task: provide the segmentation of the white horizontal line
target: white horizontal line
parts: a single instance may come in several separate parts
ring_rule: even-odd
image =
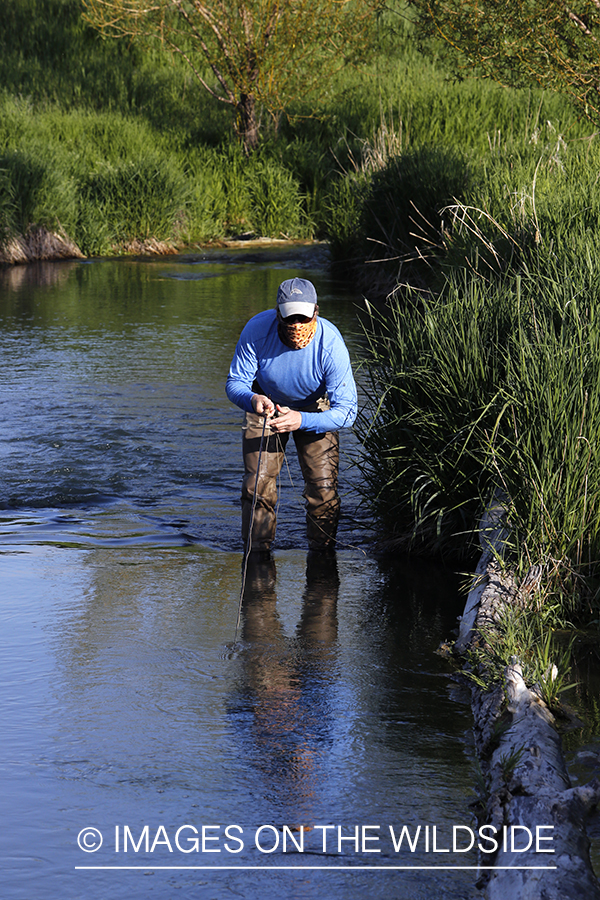
[[[150,864],[146,866],[113,865],[99,866],[76,866],[75,870],[140,870],[144,871],[153,870],[193,870],[216,871],[232,870],[263,871],[286,870],[301,871],[322,870],[339,870],[346,871],[359,870],[363,871],[374,870],[467,870],[557,870],[557,865],[539,866],[467,866],[398,866],[372,865],[352,865],[342,866],[334,865],[312,866],[308,865],[292,866],[280,866],[276,865],[264,866],[246,866],[242,865],[226,866],[163,866]]]

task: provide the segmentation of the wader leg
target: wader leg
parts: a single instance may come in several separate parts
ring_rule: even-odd
[[[245,471],[242,484],[242,535],[245,547],[247,547],[255,485],[257,485],[257,499],[254,514],[251,545],[253,550],[268,551],[275,536],[276,525],[277,480],[283,461],[283,452],[288,438],[288,434],[278,435],[273,434],[267,424],[265,431],[258,484],[256,478],[263,426],[263,417],[253,413],[246,413],[243,428],[242,446]]]
[[[307,535],[310,548],[319,550],[334,547],[338,524],[341,504],[337,490],[339,459],[339,432],[330,432],[323,434],[297,430],[293,434],[305,483],[304,495],[306,502]]]

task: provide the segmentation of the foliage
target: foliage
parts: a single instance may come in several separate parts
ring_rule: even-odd
[[[513,749],[510,753],[506,753],[501,756],[499,763],[505,784],[508,786],[516,768],[523,756],[525,749],[524,745],[520,747]]]
[[[389,289],[400,280],[424,285],[431,281],[433,264],[444,251],[444,209],[454,201],[465,196],[469,183],[469,165],[464,155],[442,147],[421,147],[383,158],[380,165],[372,165],[347,180],[347,185],[338,186],[330,229],[338,232],[338,245],[349,244],[356,254],[361,251],[362,262],[382,264],[377,266],[371,265],[380,277],[386,272]],[[336,219],[345,214],[347,221],[340,226]]]
[[[260,160],[251,169],[248,178],[249,195],[253,210],[253,226],[259,234],[275,237],[304,236],[309,230],[304,231],[302,220],[302,200],[297,183],[290,172],[268,160]]]
[[[13,150],[0,155],[0,170],[3,175],[0,190],[4,196],[4,231],[10,234],[27,233],[32,226],[45,226],[51,230],[60,229],[73,232],[76,216],[76,197],[75,184],[61,165],[60,153],[43,145],[39,146],[34,145],[22,150]]]
[[[435,299],[410,290],[395,297],[386,316],[372,315],[366,324],[371,407],[358,426],[366,450],[364,468],[367,490],[387,528],[402,542],[432,546],[464,544],[464,534],[473,528],[485,503],[498,486],[507,497],[509,520],[522,554],[521,567],[547,561],[551,580],[570,594],[591,603],[591,589],[600,558],[600,451],[596,438],[600,425],[600,401],[596,387],[600,379],[599,257],[591,252],[576,262],[555,247],[520,248],[519,269],[489,277],[488,267],[451,272]]]
[[[460,64],[507,85],[520,86],[532,84],[569,95],[584,114],[598,121],[600,117],[600,100],[598,89],[600,74],[600,59],[597,42],[600,35],[600,5],[594,0],[576,0],[568,4],[561,0],[409,0],[417,15],[421,34],[429,38],[439,38],[460,55]]]
[[[500,408],[496,386],[504,380],[505,364],[501,353],[493,350],[501,345],[511,304],[503,296],[493,305],[486,303],[485,284],[459,277],[448,282],[444,294],[436,299],[421,298],[413,288],[390,302],[388,311],[382,315],[369,306],[364,332],[368,343],[365,359],[369,379],[367,391],[370,402],[356,425],[365,449],[364,472],[367,490],[386,530],[397,542],[415,547],[422,543],[431,549],[474,527],[482,500],[491,485],[491,467],[481,468],[485,454],[482,442],[480,419],[492,428]]]
[[[82,178],[80,184],[80,207],[81,211],[77,234],[84,250],[95,255],[109,252],[121,243],[152,238],[161,241],[172,237],[176,220],[183,215],[187,200],[187,185],[181,173],[173,166],[166,167],[160,159],[147,155],[136,161],[132,160],[117,166],[105,165]]]
[[[5,241],[14,234],[15,228],[15,206],[14,191],[9,172],[5,169],[0,169],[0,241]]]
[[[219,163],[220,156],[214,152],[201,148],[187,154],[182,164],[182,171],[188,184],[188,194],[185,217],[178,225],[178,238],[184,244],[189,245],[198,242],[205,242],[222,237],[227,232],[227,182],[228,166]]]
[[[548,119],[558,124],[565,138],[585,133],[559,98],[512,91],[482,82],[451,83],[434,63],[418,55],[411,24],[405,18],[387,19],[379,31],[379,47],[370,66],[344,67],[320,95],[295,98],[275,134],[267,131],[255,160],[242,154],[229,137],[228,109],[197,89],[185,61],[137,43],[105,40],[81,19],[81,0],[5,0],[0,27],[0,155],[15,154],[42,167],[53,204],[36,205],[51,228],[58,223],[89,252],[112,252],[115,220],[129,220],[139,186],[134,177],[121,185],[122,214],[116,212],[117,195],[105,173],[137,166],[147,155],[160,170],[186,182],[179,212],[174,216],[169,241],[179,244],[202,242],[245,232],[296,237],[329,237],[334,255],[343,260],[426,253],[426,243],[413,238],[409,197],[418,205],[428,188],[434,233],[442,232],[440,210],[448,201],[466,199],[478,186],[490,190],[491,180],[480,178],[481,169],[492,164],[498,183],[514,184],[517,169],[524,184],[534,176],[533,140],[545,141]],[[13,231],[29,224],[15,221],[17,176],[15,168],[6,174],[0,200],[2,222]],[[592,232],[593,213],[582,213],[557,191],[554,227],[564,230],[573,215],[585,215]],[[438,260],[456,249],[454,244],[433,249],[432,270],[421,260],[412,265],[421,281],[437,273]],[[385,267],[370,264],[367,278],[379,280],[378,270],[385,268],[385,285],[398,274],[399,261],[391,258]],[[594,167],[580,155],[580,175],[593,199]],[[505,196],[497,187],[479,205],[491,204],[500,220]],[[407,250],[401,241],[392,251],[382,245],[390,231],[414,241]],[[439,191],[424,185],[425,167]],[[544,184],[541,169],[537,177],[538,201]],[[98,191],[101,183],[111,193],[103,202]],[[401,278],[411,275],[409,264],[402,262]]]
[[[214,98],[234,108],[237,116],[236,129],[247,150],[257,147],[260,127],[258,113],[261,106],[274,116],[286,110],[292,100],[323,88],[345,62],[364,60],[374,43],[376,18],[376,0],[345,0],[339,3],[328,0],[223,0],[156,0],[150,5],[142,0],[83,0],[87,21],[106,35],[156,42],[185,59],[203,88]]]
[[[275,156],[262,151],[248,159],[234,144],[220,152],[207,147],[175,152],[167,141],[142,122],[115,114],[63,113],[53,108],[32,116],[30,104],[6,101],[0,105],[0,146],[7,148],[0,155],[0,225],[6,234],[24,233],[30,224],[43,224],[52,229],[62,227],[87,255],[113,254],[119,246],[150,238],[183,244],[200,242],[251,231],[259,235],[300,237],[312,235],[314,226],[306,210],[307,198],[290,169]]]
[[[0,81],[5,91],[33,99],[59,102],[65,108],[86,105],[96,108],[130,107],[141,99],[144,92],[143,83],[156,90],[160,67],[155,60],[152,69],[136,50],[117,43],[108,46],[98,39],[97,33],[83,22],[81,0],[3,0],[0,21]]]
[[[517,659],[521,665],[523,678],[529,687],[535,689],[549,708],[556,711],[560,708],[560,696],[575,685],[568,680],[571,670],[571,652],[574,638],[566,645],[560,641],[555,631],[557,617],[561,614],[555,606],[549,605],[535,610],[510,606],[506,607],[493,627],[482,629],[480,642],[469,650],[468,657],[472,679],[484,689],[489,691],[495,684],[503,684],[505,669]],[[515,761],[509,758],[504,761],[508,772]]]

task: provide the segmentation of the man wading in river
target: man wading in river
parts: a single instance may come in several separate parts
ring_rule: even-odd
[[[275,536],[276,522],[277,482],[289,433],[293,433],[305,485],[308,542],[311,550],[325,550],[334,548],[340,507],[337,485],[339,454],[339,428],[353,425],[357,410],[357,394],[347,349],[337,327],[318,316],[317,296],[313,283],[296,277],[282,283],[278,291],[276,309],[264,311],[253,317],[242,331],[228,375],[226,389],[228,398],[246,412],[243,428],[243,451],[245,471],[242,487],[242,535],[247,548],[255,486],[257,491],[251,539],[252,550],[269,551]],[[262,454],[258,479],[257,470],[262,441]]]

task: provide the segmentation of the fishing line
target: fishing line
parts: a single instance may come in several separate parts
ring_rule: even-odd
[[[268,417],[264,416],[263,422],[254,488],[249,528],[247,544],[244,557],[241,586],[234,640],[235,645],[240,624],[242,607],[247,575],[248,562],[252,547],[252,539],[253,525],[258,492],[258,483],[260,472],[261,461],[265,443],[265,435]],[[286,451],[279,433],[274,433],[277,450],[283,457],[291,486],[299,501],[302,505],[302,497],[297,488],[292,476]],[[353,544],[341,541],[336,537],[332,539],[337,546],[360,551],[366,558],[367,554],[363,548]],[[277,499],[275,510],[279,508],[281,489],[281,469],[277,475]],[[325,534],[327,534],[314,517],[310,516],[314,524]]]
[[[267,417],[264,416],[262,429],[254,488],[247,544],[244,558],[241,587],[237,618],[234,641],[234,646],[237,641],[237,636],[241,618],[241,613],[247,573],[248,562],[252,546],[252,535],[256,504],[258,491],[257,491],[260,472],[261,460],[264,447],[264,443],[267,421]]]

